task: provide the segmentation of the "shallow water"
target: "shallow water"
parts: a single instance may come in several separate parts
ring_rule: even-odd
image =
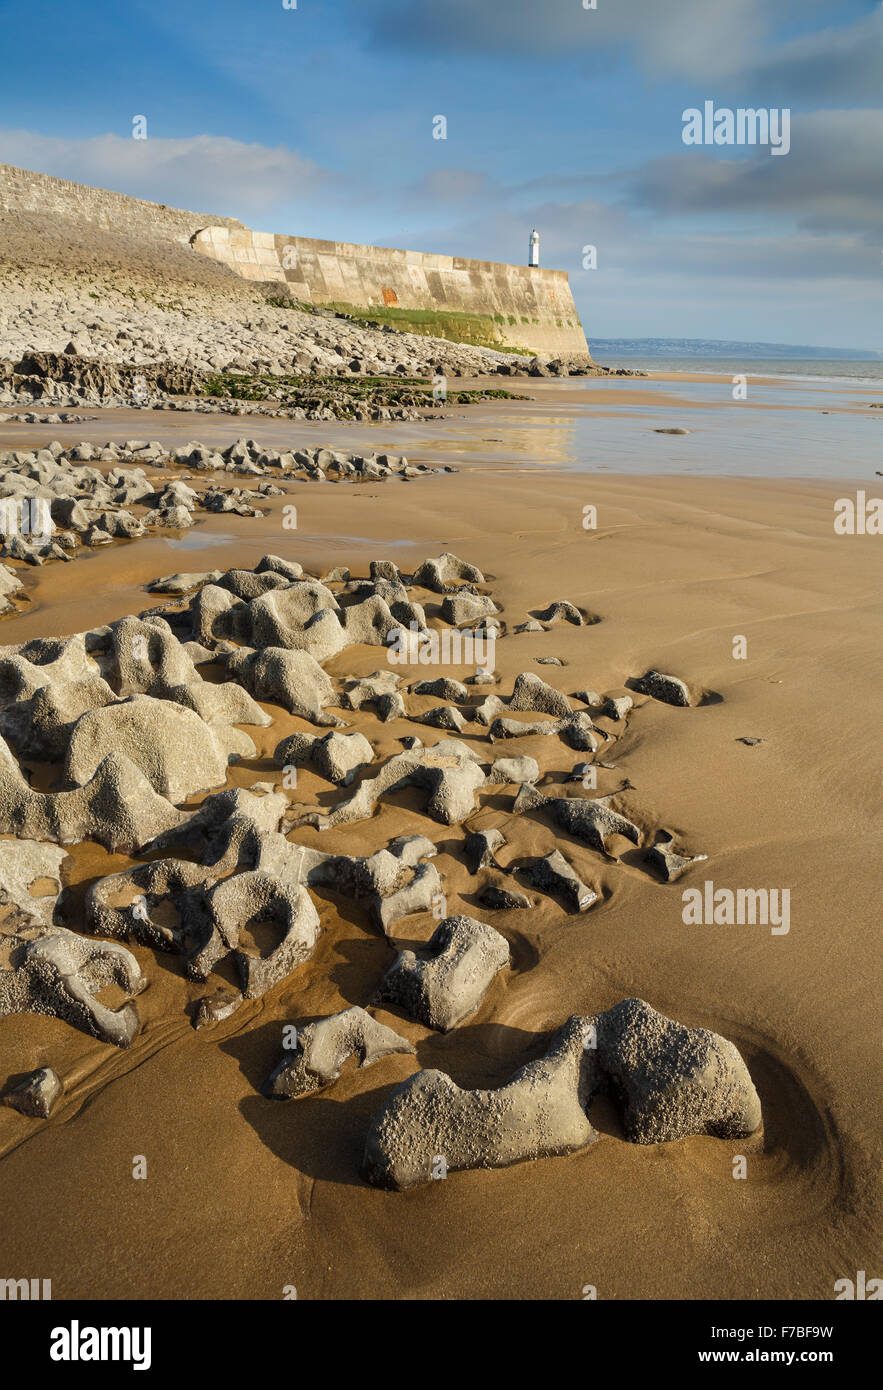
[[[602,414],[593,405],[593,379],[583,382],[585,403],[574,404],[565,414],[556,411],[520,421],[523,441],[541,462],[553,462],[569,471],[692,474],[711,476],[839,478],[870,477],[883,462],[883,411],[856,408],[855,394],[829,384],[823,392],[816,386],[748,384],[748,401],[733,401],[732,387],[718,382],[684,383],[646,381],[641,389],[659,403],[623,403],[614,407],[616,415]],[[667,435],[654,432],[675,427],[689,429],[688,435]]]
[[[165,536],[159,537],[166,545],[174,549],[191,550],[198,550],[218,544],[235,540],[237,538],[231,533],[210,533],[197,529],[198,522],[194,529],[177,536]]]
[[[719,379],[587,378],[513,380],[507,388],[530,399],[445,407],[442,413],[416,422],[389,423],[312,422],[150,410],[92,411],[87,424],[51,426],[0,424],[0,448],[38,448],[55,438],[64,441],[123,439],[134,433],[172,445],[191,437],[222,448],[240,437],[256,437],[269,446],[290,448],[327,446],[357,453],[375,451],[407,456],[413,462],[596,473],[869,480],[883,464],[883,408],[871,409],[872,402],[883,402],[883,381],[869,386],[858,382],[749,377],[746,401],[734,401],[732,381],[724,372]],[[200,539],[169,542],[183,549],[200,549]],[[372,493],[391,484],[346,484]],[[685,427],[687,435],[655,434],[655,430]]]

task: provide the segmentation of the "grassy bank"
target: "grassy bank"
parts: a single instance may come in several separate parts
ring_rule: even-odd
[[[513,316],[493,315],[478,315],[450,310],[420,309],[408,309],[390,306],[359,306],[342,302],[334,302],[321,306],[337,313],[343,313],[362,323],[388,326],[402,332],[410,332],[423,336],[438,337],[468,345],[533,356],[533,352],[526,347],[514,346],[504,335],[504,329],[517,327],[518,320]]]

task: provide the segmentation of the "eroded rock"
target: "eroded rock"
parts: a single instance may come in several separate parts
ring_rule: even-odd
[[[484,576],[476,567],[460,559],[451,552],[446,552],[436,559],[426,559],[412,576],[412,585],[430,590],[437,593],[448,593],[451,587],[455,587],[455,581],[470,583],[484,583]]]
[[[474,875],[480,867],[488,867],[499,868],[495,856],[496,850],[507,843],[505,837],[498,828],[491,827],[485,830],[470,833],[467,837],[464,846],[470,870]]]
[[[360,1067],[369,1066],[389,1055],[414,1053],[414,1046],[391,1029],[381,1024],[362,1008],[355,1006],[297,1029],[296,1046],[286,1054],[268,1078],[263,1093],[273,1098],[283,1100],[311,1094],[326,1087],[338,1079],[343,1063],[355,1053]]]
[[[414,785],[428,790],[427,814],[444,824],[455,824],[463,820],[474,810],[476,793],[487,779],[475,753],[460,741],[451,739],[428,748],[408,750],[389,759],[373,778],[364,777],[356,791],[327,814],[318,811],[306,813],[301,822],[323,830],[370,816],[381,796],[404,787]]]
[[[393,924],[405,916],[430,910],[443,887],[435,865],[425,862],[436,855],[436,847],[426,836],[399,837],[369,857],[327,854],[300,846],[302,873],[310,887],[330,888],[365,903],[372,921],[388,935]]]
[[[550,627],[561,621],[565,621],[578,626],[584,625],[585,620],[580,610],[573,604],[566,600],[553,602],[549,607],[536,613],[536,620],[546,628]]]
[[[571,911],[584,912],[600,899],[600,894],[584,883],[559,850],[555,850],[523,867],[522,872],[529,881],[543,891],[554,894],[564,899]]]
[[[654,669],[646,671],[644,676],[631,681],[632,688],[638,692],[672,705],[684,707],[690,706],[693,702],[688,686],[679,678],[661,673]]]
[[[295,766],[310,763],[320,775],[337,785],[348,786],[359,771],[373,761],[374,750],[362,733],[341,734],[335,730],[323,736],[313,736],[303,733],[293,734],[280,742],[273,753],[274,761],[278,767]]]
[[[598,1138],[587,1117],[594,1096],[607,1091],[619,1111],[626,1140],[638,1143],[670,1142],[696,1134],[728,1139],[742,1138],[754,1133],[763,1120],[759,1099],[744,1061],[732,1042],[706,1029],[690,1029],[663,1016],[642,1000],[630,998],[595,1016],[572,1015],[552,1039],[545,1056],[524,1066],[499,1090],[462,1091],[446,1074],[435,1070],[419,1071],[395,1089],[369,1124],[362,1172],[373,1185],[403,1190],[458,1170],[500,1167],[582,1149]]]
[[[578,797],[568,798],[548,797],[531,784],[524,784],[513,802],[513,813],[518,814],[537,809],[547,810],[558,825],[578,839],[604,853],[608,853],[606,840],[613,835],[622,836],[636,845],[640,845],[641,833],[638,827],[610,807],[607,797],[596,799]]]
[[[131,852],[140,849],[157,835],[178,825],[183,818],[170,801],[156,792],[141,770],[130,758],[111,752],[82,787],[57,793],[39,793],[29,786],[5,742],[0,737],[0,832],[26,839],[43,840],[66,844],[93,839],[111,851]]]
[[[53,925],[57,901],[62,887],[60,868],[67,856],[66,852],[51,845],[31,840],[0,841],[0,904],[12,906],[15,910],[15,920],[23,926],[37,925],[48,928]]]
[[[140,1028],[136,1006],[129,1000],[116,1012],[100,1003],[96,994],[109,985],[117,985],[129,996],[139,993],[147,985],[134,956],[122,946],[112,942],[94,941],[62,928],[53,928],[31,940],[12,937],[8,968],[0,968],[0,1017],[18,1013],[37,1013],[61,1018],[101,1041],[128,1048]]]
[[[536,735],[560,737],[566,744],[577,751],[596,751],[600,746],[603,735],[594,726],[587,711],[579,711],[559,720],[526,722],[500,717],[494,719],[489,730],[489,737],[492,742],[504,739]]]
[[[625,1134],[630,1141],[644,1144],[674,1141],[692,1135],[707,1135],[727,1139],[744,1137],[754,1132],[762,1121],[760,1101],[747,1068],[734,1044],[710,1030],[689,1028],[662,1015],[641,999],[627,999],[587,1021],[595,1030],[597,1075],[592,1088],[609,1090],[618,1106]]]
[[[664,839],[660,839],[646,851],[645,860],[668,882],[676,881],[692,864],[707,860],[707,856],[703,854],[691,856],[677,852],[674,848],[675,843],[674,836]]]
[[[229,760],[254,754],[256,748],[248,735],[227,726],[208,726],[195,712],[165,700],[135,694],[118,703],[84,712],[73,728],[64,767],[65,778],[76,785],[84,786],[111,752],[124,756],[140,768],[154,790],[173,802],[179,802],[198,791],[226,782]]]
[[[583,1078],[583,1021],[574,1017],[553,1038],[546,1055],[521,1067],[507,1084],[496,1090],[462,1090],[445,1073],[435,1070],[420,1071],[396,1088],[370,1123],[363,1161],[364,1176],[375,1186],[403,1190],[431,1180],[438,1172],[441,1159],[446,1173],[466,1169],[506,1167],[519,1162],[579,1151],[599,1137],[585,1114],[590,1097]]]
[[[14,1088],[0,1098],[0,1103],[10,1107],[29,1117],[48,1118],[54,1105],[63,1092],[63,1086],[56,1073],[50,1067],[44,1067],[33,1072]]]
[[[424,948],[418,953],[408,950],[402,951],[383,979],[377,991],[376,1000],[395,1003],[413,1018],[428,1027],[449,1031],[477,1010],[494,976],[509,963],[509,942],[487,924],[466,916],[451,916],[441,922]]]

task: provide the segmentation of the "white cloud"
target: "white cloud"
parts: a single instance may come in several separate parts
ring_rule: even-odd
[[[295,152],[281,146],[274,148],[218,136],[198,135],[181,138],[152,138],[148,116],[147,139],[126,138],[113,134],[77,139],[44,136],[26,131],[0,130],[0,161],[9,164],[175,206],[245,218],[265,216],[301,198],[340,193],[339,178]]]

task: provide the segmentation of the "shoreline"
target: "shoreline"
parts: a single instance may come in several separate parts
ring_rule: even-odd
[[[194,529],[206,545],[155,537],[101,548],[83,559],[26,572],[33,608],[3,621],[2,643],[81,630],[154,605],[143,583],[176,570],[253,566],[267,551],[298,560],[314,574],[343,563],[362,576],[377,557],[411,568],[446,549],[481,567],[509,631],[495,651],[501,693],[521,671],[538,672],[557,689],[624,693],[626,680],[656,666],[721,697],[687,710],[644,699],[598,782],[650,836],[663,828],[708,859],[675,885],[653,883],[634,861],[596,855],[541,819],[508,816],[510,793],[489,796],[473,823],[506,826],[508,857],[562,848],[603,899],[581,917],[540,896],[531,911],[492,914],[512,947],[513,967],[495,981],[475,1015],[444,1036],[380,1007],[378,1018],[414,1043],[417,1056],[393,1056],[365,1072],[348,1065],[329,1091],[281,1105],[258,1094],[279,1053],[281,1026],[368,1001],[394,949],[347,898],[316,895],[323,931],[313,958],[225,1023],[194,1032],[185,1011],[206,989],[184,980],[180,959],[130,944],[151,985],[138,1000],[144,1028],[125,1054],[50,1017],[0,1019],[0,1035],[12,1074],[50,1063],[66,1076],[64,1106],[47,1123],[0,1109],[0,1177],[15,1196],[2,1240],[7,1264],[51,1276],[54,1297],[178,1298],[185,1277],[189,1299],[279,1298],[282,1285],[296,1284],[299,1298],[576,1298],[587,1281],[606,1299],[830,1299],[835,1280],[878,1264],[881,1205],[867,1111],[879,1089],[875,1023],[881,982],[867,883],[877,846],[879,779],[867,750],[879,739],[881,605],[876,537],[834,535],[830,502],[843,481],[528,470],[479,460],[406,483],[284,483],[261,519],[211,514]],[[633,995],[688,1025],[718,1030],[743,1052],[764,1105],[764,1129],[745,1141],[698,1138],[647,1146],[626,1143],[606,1099],[591,1107],[600,1141],[582,1153],[463,1174],[404,1195],[368,1188],[357,1171],[368,1121],[394,1084],[421,1067],[439,1067],[463,1087],[500,1087],[571,1013],[592,1013]],[[449,910],[482,915],[463,861],[463,826],[440,830],[406,790],[368,819],[333,831],[294,830],[292,841],[347,854],[370,854],[396,835],[422,833],[435,839]],[[777,937],[763,926],[686,926],[681,892],[709,881],[728,888],[790,888],[790,932]],[[229,768],[228,786],[273,778],[272,749],[283,735],[312,726],[262,700],[274,724],[249,730],[258,753]],[[65,872],[78,908],[86,882],[135,862],[90,843],[72,848]],[[379,725],[360,711],[345,717],[386,758],[407,735],[436,736],[412,718]],[[557,785],[580,758],[556,740],[532,735],[516,745]],[[531,611],[560,599],[579,605],[601,621],[514,635]],[[383,650],[352,647],[325,664],[333,678],[387,668]],[[438,923],[426,912],[397,924],[395,947],[424,943]],[[165,416],[179,440],[221,429],[215,417]],[[302,772],[297,799],[329,805],[337,796],[316,773]],[[153,427],[108,429],[105,420],[69,427],[80,438],[154,434]],[[70,1219],[45,1221],[45,1195],[62,1173]],[[154,1182],[132,1182],[131,1159],[145,1153]],[[229,437],[259,432],[245,419],[221,422]],[[751,1182],[733,1182],[733,1156],[746,1157]],[[283,529],[281,506],[298,505],[298,531]],[[598,529],[582,529],[585,505],[598,507]],[[463,737],[486,759],[486,737],[472,730]],[[372,428],[376,448],[390,447],[392,430]],[[734,658],[734,636],[747,637],[747,660]],[[431,436],[414,458],[436,462]],[[307,431],[271,422],[288,440]],[[418,716],[432,698],[408,697]]]

